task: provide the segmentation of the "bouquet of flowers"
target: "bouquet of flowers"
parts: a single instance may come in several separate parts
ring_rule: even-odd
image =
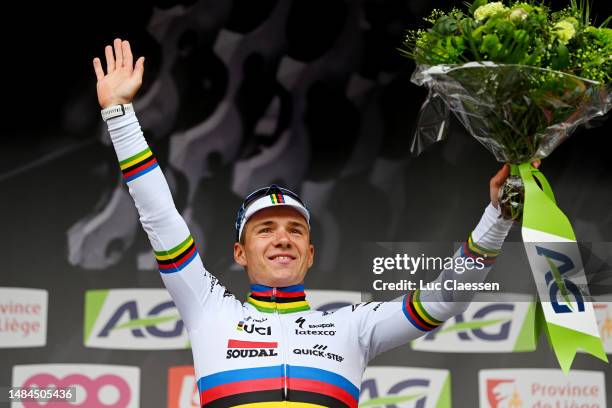
[[[500,192],[500,204],[504,218],[522,220],[522,234],[539,295],[546,333],[563,369],[568,371],[577,347],[606,360],[591,304],[583,301],[585,293],[576,288],[587,287],[571,224],[556,204],[552,190],[542,173],[531,165],[532,161],[546,157],[580,125],[592,125],[594,118],[604,116],[612,106],[612,29],[607,28],[610,17],[597,27],[591,23],[589,5],[585,0],[572,0],[568,6],[556,12],[537,2],[476,0],[463,10],[455,8],[446,12],[435,9],[425,20],[431,28],[409,30],[399,52],[418,64],[411,80],[430,89],[420,113],[412,147],[415,153],[442,139],[448,130],[449,115],[452,111],[466,129],[500,161],[510,164],[511,174]]]
[[[612,105],[612,29],[606,27],[610,17],[599,27],[591,26],[588,3],[572,1],[565,9],[553,13],[547,6],[517,1],[507,6],[502,3],[476,0],[467,11],[456,9],[447,12],[434,10],[426,20],[432,28],[410,30],[400,51],[418,64],[412,81],[429,87],[430,94],[422,110],[413,145],[418,151],[438,140],[448,122],[449,109],[454,113],[470,133],[494,154],[497,160],[511,164],[513,174],[502,190],[500,200],[505,218],[521,219],[524,192],[517,168],[519,164],[546,157],[580,125],[606,113]]]

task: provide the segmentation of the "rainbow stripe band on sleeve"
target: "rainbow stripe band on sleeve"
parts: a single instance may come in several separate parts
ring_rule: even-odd
[[[477,258],[481,258],[482,262],[485,266],[490,266],[495,263],[496,259],[501,252],[502,251],[489,249],[481,246],[474,242],[470,233],[468,240],[462,245],[461,250],[461,257]]]
[[[120,161],[120,168],[126,183],[131,181],[153,170],[158,167],[158,162],[148,146],[146,149],[124,160]]]
[[[410,322],[421,331],[427,332],[435,329],[443,323],[429,315],[425,310],[419,299],[420,294],[420,290],[418,290],[409,293],[404,297],[402,311]]]
[[[188,265],[198,254],[194,240],[190,234],[187,239],[175,247],[167,251],[155,251],[155,255],[158,265],[160,273],[172,273],[180,271]]]

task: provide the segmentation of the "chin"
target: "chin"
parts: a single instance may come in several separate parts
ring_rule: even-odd
[[[301,279],[294,273],[290,271],[272,271],[268,276],[266,280],[270,283],[266,286],[279,287],[284,287],[294,285],[300,283]]]

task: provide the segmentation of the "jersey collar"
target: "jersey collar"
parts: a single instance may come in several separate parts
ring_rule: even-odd
[[[294,285],[286,287],[278,287],[276,288],[263,285],[252,284],[250,292],[246,302],[255,307],[258,311],[266,313],[275,313],[277,312],[282,314],[298,312],[310,310],[309,302],[305,300],[304,285]]]

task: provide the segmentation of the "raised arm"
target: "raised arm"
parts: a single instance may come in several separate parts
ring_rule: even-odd
[[[436,328],[446,320],[464,311],[474,296],[474,291],[458,291],[446,290],[442,284],[442,289],[423,292],[417,290],[409,293],[395,301],[381,304],[373,302],[356,309],[354,314],[361,345],[369,360],[380,353],[413,340]],[[498,207],[498,192],[510,172],[506,164],[490,181],[491,204],[487,206],[478,224],[458,251],[454,254],[454,258],[482,258],[484,266],[482,270],[460,268],[443,270],[437,278],[437,282],[452,280],[462,283],[475,283],[484,282],[489,271],[493,266],[513,222],[500,218],[501,213]],[[452,265],[464,265],[454,261]],[[534,163],[537,167],[540,163]]]
[[[188,329],[196,329],[206,317],[206,313],[211,313],[226,302],[235,301],[232,297],[224,296],[226,292],[217,279],[205,270],[193,239],[185,222],[175,207],[169,187],[153,153],[146,142],[134,111],[129,106],[141,85],[144,72],[144,57],[140,57],[134,64],[129,42],[115,39],[114,44],[105,48],[106,66],[106,74],[98,57],[92,61],[97,79],[97,96],[101,108],[123,107],[123,115],[108,119],[107,123],[111,139],[116,152],[123,178],[139,212],[141,223],[152,245],[162,278],[174,301]]]

